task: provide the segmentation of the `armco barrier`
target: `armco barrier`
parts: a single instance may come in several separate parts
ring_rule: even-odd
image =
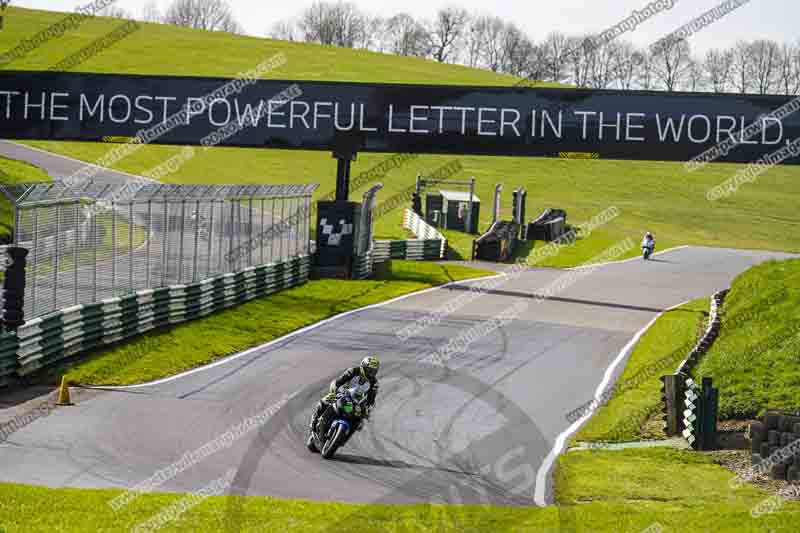
[[[251,267],[238,272],[221,275],[197,283],[145,290],[95,303],[79,305],[33,319],[18,329],[16,335],[7,332],[0,337],[0,384],[6,384],[13,373],[23,376],[73,355],[140,334],[160,326],[180,323],[195,318],[300,284],[308,279],[310,261],[308,256],[301,256],[285,262]]]

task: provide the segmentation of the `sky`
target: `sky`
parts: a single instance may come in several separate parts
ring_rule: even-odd
[[[366,11],[384,16],[405,12],[419,18],[432,18],[438,9],[449,6],[460,6],[471,12],[491,14],[515,23],[535,41],[542,40],[550,31],[559,31],[566,34],[580,34],[598,32],[613,26],[630,16],[633,11],[642,9],[655,0],[494,0],[490,2],[482,0],[348,0]],[[800,43],[800,0],[751,0],[690,38],[694,50],[700,54],[711,48],[732,46],[737,40],[771,39],[781,42]],[[719,4],[723,0],[663,0],[674,3],[673,7],[656,15],[622,37],[642,46],[648,45]],[[264,36],[274,21],[295,17],[314,2],[311,0],[296,0],[289,2],[278,0],[228,0],[237,19],[251,35]],[[88,4],[90,0],[11,0],[12,5],[41,9],[71,11],[80,5]],[[116,5],[136,14],[140,13],[147,0],[117,0]],[[171,0],[156,0],[162,12]]]

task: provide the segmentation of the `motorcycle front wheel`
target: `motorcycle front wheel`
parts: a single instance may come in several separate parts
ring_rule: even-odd
[[[344,439],[346,430],[342,425],[339,425],[336,430],[335,434],[331,438],[327,440],[322,449],[321,454],[324,459],[328,459],[332,458],[338,446],[339,442]]]

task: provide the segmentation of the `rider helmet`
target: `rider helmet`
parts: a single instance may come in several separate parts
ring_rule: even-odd
[[[372,356],[368,356],[362,359],[360,367],[363,375],[369,379],[374,379],[377,375],[380,365],[378,359]]]

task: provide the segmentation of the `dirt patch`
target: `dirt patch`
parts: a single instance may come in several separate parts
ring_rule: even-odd
[[[749,450],[723,450],[698,453],[705,453],[711,456],[716,463],[728,469],[742,480],[745,480],[774,495],[779,495],[787,500],[800,501],[800,485],[796,484],[792,484],[786,481],[772,479],[766,474],[752,474],[751,454]],[[732,478],[731,483],[733,484],[735,478]]]

